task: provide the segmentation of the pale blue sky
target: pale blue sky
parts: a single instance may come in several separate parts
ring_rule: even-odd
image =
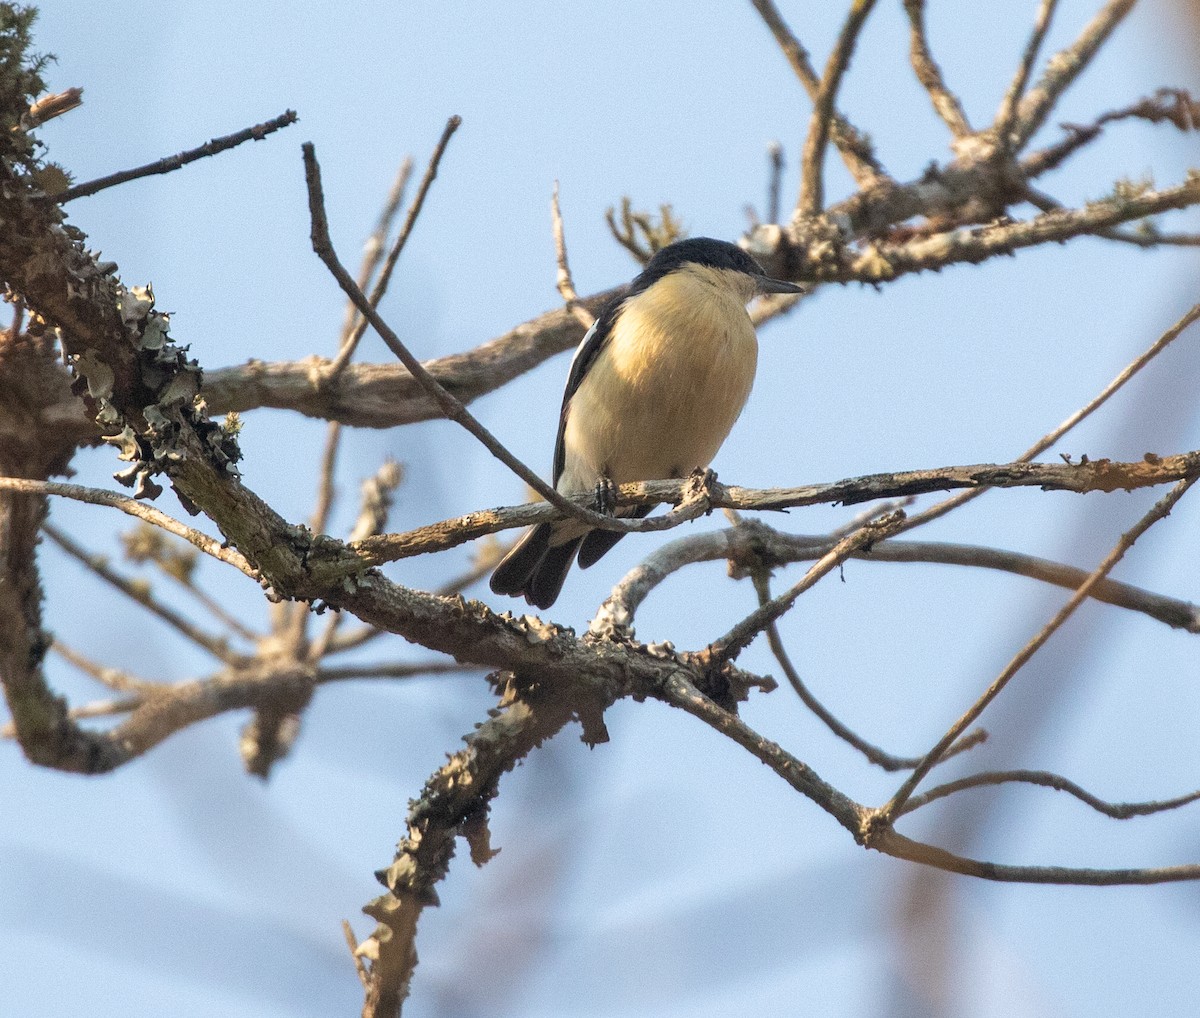
[[[331,352],[343,311],[337,289],[310,250],[299,143],[315,142],[339,250],[352,263],[401,157],[423,164],[450,113],[464,116],[383,310],[420,357],[467,349],[557,304],[548,201],[559,179],[575,282],[586,293],[629,279],[636,267],[607,234],[602,212],[627,193],[643,208],[669,200],[693,233],[736,239],[747,202],[762,206],[768,141],[786,145],[788,199],[809,104],[749,4],[93,4],[61,0],[44,8],[37,47],[57,53],[50,87],[83,86],[86,105],[42,131],[51,155],[83,180],[173,153],[295,108],[301,123],[263,142],[72,204],[71,218],[132,283],[152,282],[175,335],[207,367]],[[504,780],[492,821],[501,856],[479,871],[460,855],[423,925],[410,1015],[661,1016],[928,1014],[910,950],[888,933],[914,868],[859,850],[835,824],[732,744],[659,704],[620,704],[607,718],[613,742],[588,752],[571,728]],[[37,1015],[69,1006],[98,1015],[263,1016],[357,1014],[361,994],[338,929],[378,890],[371,871],[389,862],[410,796],[492,703],[481,677],[321,689],[293,753],[266,785],[242,775],[235,717],[195,727],[109,778],[89,780],[31,769],[12,745],[0,746],[0,986],[6,1015]],[[829,480],[866,472],[1010,459],[1086,401],[1198,298],[1195,253],[1144,252],[1084,241],[872,289],[828,288],[764,334],[752,401],[715,464],[723,480],[756,486]],[[1019,578],[854,562],[806,596],[783,630],[812,688],[865,735],[901,753],[925,750],[1066,596]],[[951,1013],[974,1016],[1099,1016],[1188,1012],[1200,930],[1195,888],[1059,889],[961,883],[953,935],[960,944]],[[1105,606],[1087,606],[985,717],[995,743],[972,763],[1054,768],[1113,800],[1175,795],[1195,787],[1196,639]],[[1116,824],[1042,791],[1006,796],[971,853],[1004,861],[1118,866],[1200,859],[1196,812]],[[335,533],[354,517],[356,484],[390,454],[408,467],[394,529],[523,498],[520,483],[459,429],[436,423],[347,437]],[[1092,566],[1155,497],[995,492],[922,536],[996,544]],[[870,21],[841,102],[901,178],[947,156],[944,131],[911,77],[902,5],[888,3]],[[167,680],[203,674],[212,664],[47,547],[44,558],[50,628],[101,661]],[[1190,396],[1200,362],[1194,333],[1061,447],[1066,453],[1128,457],[1200,447]],[[992,116],[1036,6],[956,2],[930,4],[932,42],[976,124]],[[1162,4],[1143,4],[1052,119],[1081,121],[1168,84],[1199,86]],[[322,425],[272,411],[246,415],[244,480],[293,521],[308,516]],[[1118,174],[1175,183],[1198,157],[1194,136],[1122,124],[1047,188],[1072,204],[1105,194]],[[666,582],[639,614],[638,636],[693,648],[728,628],[754,601],[714,563]],[[896,786],[831,739],[785,690],[746,704],[744,717],[863,802],[882,802]],[[474,406],[485,423],[537,470],[549,468],[565,355]],[[1119,577],[1197,601],[1196,504],[1186,502],[1121,565]],[[581,629],[610,586],[662,536],[629,539],[592,570],[574,575],[550,617]],[[822,63],[842,5],[781,2],[783,13]],[[117,554],[117,519],[97,508],[56,504],[53,514],[95,549]],[[249,621],[266,618],[259,589],[205,564],[206,574]],[[466,553],[394,567],[399,582],[431,585],[460,566]],[[116,455],[107,449],[76,457],[79,482],[110,486]],[[1050,43],[1061,46],[1091,14],[1090,3],[1063,0]],[[820,532],[849,513],[817,508],[773,521],[798,532]],[[102,692],[54,660],[49,676],[75,702]],[[748,668],[779,674],[758,645],[742,658]],[[398,640],[367,657],[422,655]],[[849,185],[832,159],[829,194],[841,198]],[[361,356],[384,361],[383,344],[368,336]],[[931,818],[909,829],[940,836]]]

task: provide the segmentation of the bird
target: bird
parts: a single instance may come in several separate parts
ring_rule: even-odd
[[[745,305],[758,293],[804,293],[801,286],[768,276],[758,262],[736,244],[700,236],[677,241],[658,250],[631,284],[603,307],[574,354],[564,392],[553,459],[552,484],[564,496],[595,490],[599,497],[612,486],[630,482],[683,477],[708,466],[737,420],[751,391],[757,364],[757,337]],[[582,569],[592,565],[619,541],[623,533],[592,528],[577,519],[566,519],[533,525],[495,567],[489,585],[496,594],[522,596],[531,605],[544,610],[555,602],[576,557]],[[619,512],[629,517],[644,517],[654,506],[637,506]]]

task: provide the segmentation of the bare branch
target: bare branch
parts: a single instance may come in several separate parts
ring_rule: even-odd
[[[850,173],[860,187],[869,186],[885,175],[883,169],[874,156],[869,141],[840,114],[835,111],[830,124],[830,136]],[[820,88],[820,80],[811,65],[809,55],[782,18],[772,0],[750,0],[763,19],[811,100],[816,101]],[[768,222],[779,222],[777,216],[768,217]]]
[[[994,122],[994,130],[997,138],[1002,145],[1008,146],[1010,142],[1009,134],[1017,113],[1018,104],[1024,94],[1033,66],[1053,18],[1058,0],[1040,0],[1039,9],[1031,32],[1017,69],[1002,101]]]
[[[831,483],[773,489],[749,489],[712,482],[699,493],[690,481],[664,480],[620,485],[614,493],[617,506],[671,504],[681,507],[669,514],[636,520],[603,517],[599,528],[630,533],[666,531],[711,509],[771,511],[820,504],[851,504],[960,488],[976,489],[1033,487],[1074,492],[1132,490],[1195,477],[1200,471],[1200,451],[1162,457],[1151,454],[1143,461],[1125,463],[1108,460],[1050,463],[1015,462],[1003,465],[977,465],[864,476]],[[371,566],[453,547],[488,534],[560,518],[554,507],[542,502],[478,511],[406,532],[369,538],[353,546],[364,562]],[[579,504],[587,503],[590,494],[569,496]]]
[[[62,204],[132,180],[151,175],[169,173],[199,159],[216,155],[251,140],[260,140],[298,120],[295,111],[289,110],[279,116],[265,122],[210,141],[203,145],[134,169],[123,171],[69,188],[56,197],[57,203]]]
[[[909,800],[898,815],[908,814],[932,802],[968,789],[1011,783],[1025,783],[1049,788],[1069,794],[1098,812],[1115,819],[1127,819],[1176,809],[1200,800],[1200,790],[1169,799],[1127,803],[1111,803],[1096,797],[1065,777],[1045,771],[1027,770],[1012,770],[975,774],[945,783]]]
[[[904,6],[910,22],[910,59],[916,77],[928,94],[935,111],[949,129],[955,140],[970,136],[973,132],[958,98],[945,84],[941,70],[933,57],[929,46],[925,23],[925,0],[904,0]]]
[[[391,679],[404,679],[430,675],[455,674],[480,671],[478,666],[452,661],[430,661],[424,662],[352,665],[341,667],[322,667],[317,669],[314,680],[317,685],[340,681],[386,678]]]
[[[449,141],[462,122],[459,116],[451,116],[448,121],[436,146],[398,236],[392,246],[375,282],[370,298],[371,308],[377,308],[388,287],[393,270],[418,218]],[[328,370],[330,377],[336,377],[352,357],[367,327],[367,320],[360,317],[348,340],[342,344],[341,349]]]
[[[1020,102],[1011,133],[1012,151],[1018,151],[1041,126],[1063,93],[1087,66],[1111,33],[1131,10],[1137,0],[1109,0],[1100,11],[1096,14],[1073,44],[1050,58],[1042,77]]]
[[[920,782],[946,751],[978,717],[1020,669],[1070,617],[1089,595],[1092,588],[1106,577],[1142,534],[1169,514],[1172,508],[1195,482],[1196,477],[1181,481],[1121,538],[1105,558],[1050,621],[1019,651],[984,693],[938,742],[891,799],[872,816],[872,824],[888,825],[911,796]]]
[[[319,169],[311,142],[303,146],[311,216],[313,248],[342,288],[389,347],[437,402],[446,417],[460,425],[475,437],[498,459],[546,500],[566,514],[594,526],[605,526],[610,518],[571,503],[515,457],[452,395],[433,378],[380,317],[337,258],[328,231]]]
[[[814,216],[820,212],[824,204],[823,171],[824,157],[838,90],[855,48],[864,23],[874,7],[875,0],[852,0],[851,6],[838,38],[827,62],[816,96],[802,155],[801,189],[796,211],[797,217]]]
[[[0,490],[4,490],[35,495],[52,495],[69,498],[73,500],[113,508],[158,527],[185,540],[206,554],[234,567],[256,581],[260,577],[240,553],[203,533],[187,526],[153,506],[114,492],[71,484],[27,480],[19,478],[0,477]]]
[[[1027,156],[1021,162],[1021,170],[1027,180],[1031,180],[1061,165],[1066,159],[1101,135],[1106,125],[1128,119],[1136,119],[1155,124],[1168,122],[1183,132],[1200,130],[1200,101],[1194,99],[1184,89],[1160,88],[1153,94],[1127,106],[1106,112],[1087,125],[1069,124],[1061,125],[1066,134],[1061,140]]]
[[[556,252],[557,272],[556,282],[557,288],[567,307],[585,329],[591,329],[594,319],[580,303],[579,297],[574,285],[569,265],[559,198],[559,187],[557,179],[553,185],[551,206],[553,234]]]
[[[46,522],[43,526],[44,533],[56,544],[92,572],[222,662],[232,665],[245,661],[245,656],[235,652],[230,648],[226,639],[208,633],[153,596],[148,585],[124,577],[111,568],[104,557],[87,552],[64,532]]]
[[[1200,864],[1174,866],[1119,869],[1101,869],[1049,866],[1009,865],[972,859],[954,854],[938,847],[917,842],[902,835],[889,827],[870,837],[868,846],[892,857],[926,865],[949,872],[999,882],[1093,886],[1147,885],[1200,880]]]
[[[412,159],[407,157],[402,162],[385,201],[375,227],[365,245],[357,283],[360,289],[365,291],[370,285],[382,258],[387,238],[403,197],[412,168]],[[327,429],[326,444],[322,459],[316,506],[311,518],[310,527],[316,534],[325,531],[335,495],[334,478],[336,459],[341,437],[341,424],[331,420]],[[354,338],[359,323],[366,328],[353,302],[347,299],[345,316],[339,344],[339,353],[358,341]],[[334,361],[320,380],[323,385],[326,378],[341,372]],[[302,638],[306,625],[305,621],[299,634]],[[342,365],[349,361],[353,348]]]

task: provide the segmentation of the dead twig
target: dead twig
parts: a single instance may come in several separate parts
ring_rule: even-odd
[[[1165,517],[1195,482],[1197,478],[1189,478],[1181,481],[1130,529],[1123,535],[1110,552],[1048,623],[1018,652],[987,689],[938,742],[887,803],[873,814],[871,820],[872,828],[889,826],[923,779],[946,751],[981,714],[1022,667],[1071,616],[1088,597],[1092,588],[1107,576],[1143,533]]]
[[[574,285],[569,265],[561,209],[559,199],[559,183],[555,180],[552,192],[551,208],[553,237],[555,245],[557,270],[556,286],[567,307],[585,329],[590,329],[595,319],[580,303],[580,299]]]
[[[796,218],[814,216],[820,212],[824,204],[823,162],[838,90],[843,76],[848,66],[864,23],[874,7],[875,0],[852,0],[851,7],[828,60],[817,92],[802,155],[801,188],[796,210]]]
[[[935,111],[949,129],[955,139],[969,137],[973,131],[957,97],[945,84],[940,67],[934,59],[929,45],[925,23],[925,0],[904,0],[904,6],[910,22],[910,60],[916,77],[929,96]]]
[[[859,188],[866,188],[887,175],[873,153],[869,140],[835,110],[830,123],[830,137]],[[784,21],[772,0],[751,0],[811,100],[816,101],[820,88],[820,80],[812,66],[808,53]],[[768,218],[768,222],[778,222],[778,216]]]
[[[452,395],[437,382],[379,315],[338,259],[329,234],[319,168],[312,143],[305,143],[303,148],[312,227],[312,247],[342,288],[392,351],[438,404],[446,417],[461,426],[479,440],[491,453],[544,498],[561,511],[590,525],[611,529],[611,518],[582,508],[567,500],[513,455]]]
[[[370,302],[372,308],[377,308],[386,291],[396,263],[407,242],[422,209],[427,195],[437,174],[440,163],[450,139],[461,124],[461,117],[450,116],[436,145],[400,231],[379,273],[371,293]],[[360,317],[349,338],[343,345],[326,373],[327,377],[336,377],[351,359],[368,325],[366,317]]]
[[[61,204],[143,177],[175,171],[192,162],[221,153],[251,140],[259,140],[295,122],[298,118],[294,111],[289,110],[268,121],[210,141],[200,147],[182,152],[133,169],[122,171],[68,188],[54,199]]]
[[[1126,803],[1110,803],[1088,792],[1071,780],[1051,772],[1032,770],[1010,770],[975,774],[937,786],[918,796],[913,796],[897,814],[905,815],[933,802],[969,789],[1011,783],[1021,783],[1050,788],[1071,795],[1094,810],[1114,819],[1126,819],[1173,810],[1200,800],[1200,790],[1169,799]]]

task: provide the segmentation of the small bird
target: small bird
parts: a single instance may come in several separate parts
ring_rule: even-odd
[[[682,477],[709,464],[739,416],[751,390],[757,363],[757,338],[745,305],[758,293],[803,293],[800,286],[769,277],[753,258],[734,244],[708,238],[691,238],[661,248],[628,287],[604,307],[576,351],[565,388],[554,455],[552,484],[563,495],[603,489],[613,484]],[[577,555],[581,569],[592,565],[624,536],[568,519],[532,526],[498,565],[489,582],[494,593],[521,596],[541,610],[552,606]],[[625,509],[621,515],[644,517],[653,506]]]

